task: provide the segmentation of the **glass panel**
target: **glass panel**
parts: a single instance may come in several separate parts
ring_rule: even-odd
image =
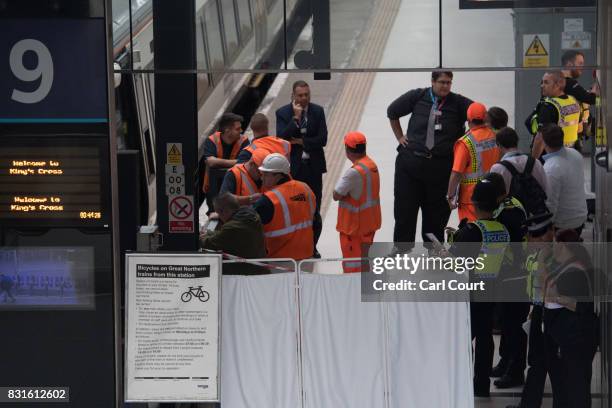
[[[332,69],[343,68],[367,69],[386,68],[422,68],[427,69],[438,66],[439,55],[438,2],[430,0],[386,0],[374,3],[368,0],[329,0],[329,27],[325,22],[325,15],[321,13],[325,8],[325,0],[308,0],[305,12],[315,11],[314,18],[309,21],[296,44],[289,44],[291,50],[288,64],[294,63],[297,68],[303,68],[308,62],[309,52],[314,51],[314,63],[324,66],[327,58]],[[330,34],[330,54],[325,56],[326,33]],[[303,2],[295,1],[297,8]],[[323,41],[323,48],[318,40]],[[293,17],[288,13],[289,19]]]
[[[578,50],[585,53],[586,65],[595,63],[594,55],[596,34],[596,7],[569,7],[579,3],[583,5],[595,5],[595,0],[571,1],[545,0],[516,1],[517,8],[490,8],[490,2],[477,2],[466,0],[443,0],[443,33],[442,42],[443,52],[442,65],[448,67],[561,67],[561,54],[569,50]],[[493,2],[500,6],[509,2]]]
[[[224,69],[224,57],[220,26],[219,23],[219,16],[216,2],[212,1],[206,4],[204,8],[205,38],[207,49],[209,53],[209,68],[216,70]]]
[[[152,9],[152,0],[132,0],[132,14],[131,12],[132,35],[130,35],[130,25],[129,0],[112,0],[113,26],[113,38],[114,60],[124,69],[130,69],[130,58],[132,54],[130,51],[130,39],[134,44],[134,68],[141,69],[153,67],[153,53],[152,46],[153,32]]]
[[[196,63],[197,69],[201,70],[205,70],[209,68],[208,57],[208,51],[206,46],[204,25],[203,14],[199,15],[196,15]]]
[[[238,33],[237,31],[233,0],[221,0],[221,7],[222,11],[225,40],[228,63],[230,63],[238,50]]]
[[[252,31],[252,22],[251,17],[250,4],[249,0],[236,0],[237,5],[238,9],[240,28],[240,34],[241,42],[243,45],[247,43],[251,35]]]
[[[515,66],[515,57],[514,14],[512,9],[460,10],[458,0],[442,0],[443,8],[442,14],[443,22],[442,48],[443,52],[442,66],[455,67],[510,67]]]

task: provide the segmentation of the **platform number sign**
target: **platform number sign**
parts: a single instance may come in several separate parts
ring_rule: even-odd
[[[0,79],[0,123],[104,123],[108,122],[106,63],[106,45],[104,23],[102,19],[77,20],[63,19],[5,19],[0,26]]]
[[[30,82],[39,81],[38,87],[32,91],[23,91],[16,89],[12,89],[11,99],[20,103],[27,104],[31,104],[40,102],[48,95],[53,83],[53,63],[51,54],[48,48],[40,41],[33,39],[25,39],[17,42],[12,48],[10,52],[9,61],[11,72],[15,77],[24,82]],[[36,55],[37,63],[35,67],[30,69],[24,65],[24,54],[29,51],[33,52]]]

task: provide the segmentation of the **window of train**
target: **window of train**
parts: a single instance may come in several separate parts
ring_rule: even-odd
[[[206,49],[208,50],[209,62],[209,69],[214,70],[222,70],[224,67],[224,51],[221,34],[221,30],[219,20],[219,14],[217,4],[215,1],[209,1],[205,7],[204,17]],[[215,77],[220,74],[215,74],[214,77]]]
[[[203,10],[199,11],[196,4],[196,22],[195,26],[196,30],[196,63],[197,69],[202,70],[208,69],[207,53],[204,32]]]
[[[268,7],[267,22],[268,35],[267,36],[267,44],[268,47],[278,33],[282,33],[283,25],[282,25],[284,17],[283,12],[283,0],[265,0]]]
[[[236,0],[237,9],[239,18],[238,20],[239,22],[241,43],[245,45],[251,35],[252,29],[252,20],[250,4],[250,0]]]
[[[238,49],[238,33],[236,23],[236,15],[234,9],[234,4],[233,0],[220,0],[222,13],[225,41],[227,49],[228,66],[234,58]]]
[[[145,173],[150,178],[155,172],[154,155],[151,144],[152,135],[151,131],[152,119],[150,112],[148,110],[151,106],[147,100],[148,92],[145,88],[145,74],[133,74],[133,82],[134,92],[136,99],[136,107],[137,109],[140,144],[142,146],[144,159]]]

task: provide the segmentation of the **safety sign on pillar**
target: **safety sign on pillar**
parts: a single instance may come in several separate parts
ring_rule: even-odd
[[[550,60],[549,50],[550,50],[549,34],[523,34],[523,67],[548,67]]]
[[[194,199],[192,195],[185,195],[185,169],[183,164],[182,147],[182,143],[166,143],[167,158],[165,168],[165,191],[168,198],[168,233],[194,233]]]

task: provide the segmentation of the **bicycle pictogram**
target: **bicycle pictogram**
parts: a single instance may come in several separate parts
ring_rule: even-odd
[[[202,289],[202,285],[197,287],[189,287],[188,290],[181,294],[181,300],[184,302],[189,302],[194,296],[202,302],[206,302],[210,299],[210,294],[206,291]]]

